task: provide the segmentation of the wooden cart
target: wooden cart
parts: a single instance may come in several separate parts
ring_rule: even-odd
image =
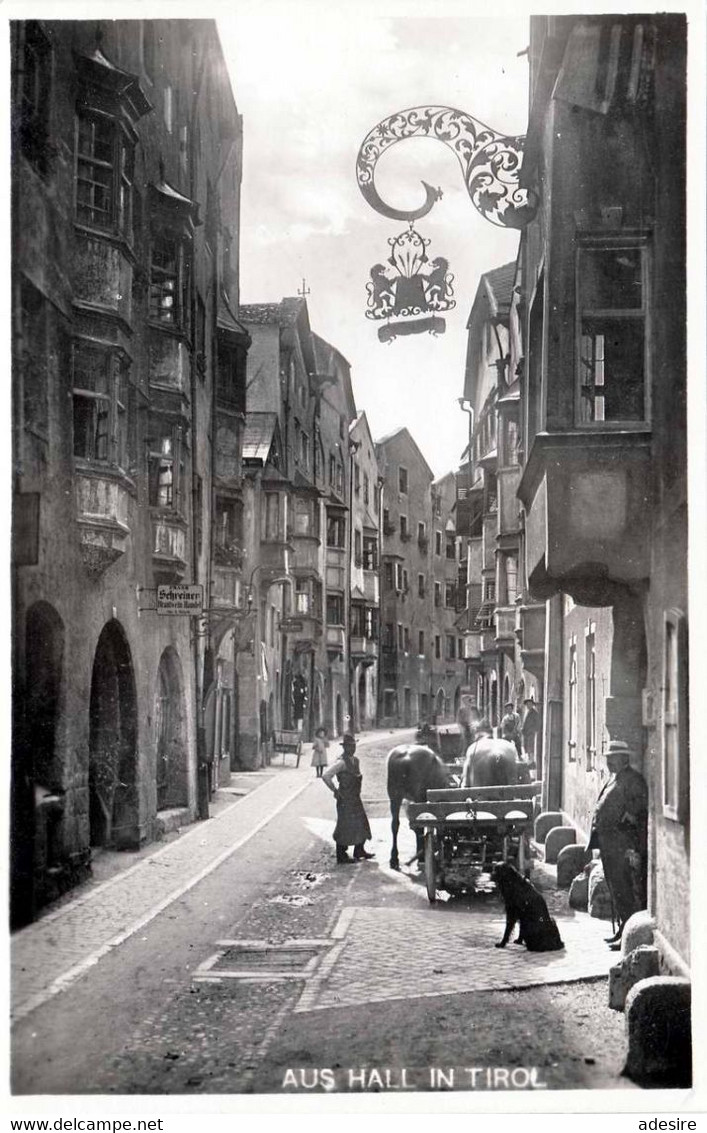
[[[488,874],[498,862],[510,862],[527,878],[531,871],[530,840],[535,814],[535,797],[539,795],[541,784],[537,783],[479,788],[452,788],[428,791],[426,803],[409,804],[408,815],[411,827],[424,833],[424,869],[428,899],[434,903],[438,889],[455,895],[473,891],[481,874]]]
[[[299,766],[300,759],[302,752],[302,740],[301,733],[294,731],[275,731],[273,734],[273,749],[275,753],[282,753],[284,766],[286,754],[291,753],[296,755],[296,762],[295,767]]]

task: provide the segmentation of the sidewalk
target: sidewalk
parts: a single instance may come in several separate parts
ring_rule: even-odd
[[[147,847],[137,855],[110,854],[98,859],[95,878],[34,922],[11,937],[11,1017],[15,1022],[76,981],[106,954],[129,938],[239,849],[314,781],[310,764],[312,744],[304,744],[299,767],[292,767],[292,757],[275,756],[271,765],[256,772],[233,772],[229,786],[216,792],[210,808],[210,819],[185,827],[167,842]],[[363,747],[387,733],[367,732],[357,737]]]

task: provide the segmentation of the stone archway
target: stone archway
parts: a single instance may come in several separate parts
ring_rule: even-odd
[[[91,845],[134,849],[139,843],[137,784],[137,702],[130,647],[122,627],[114,618],[104,626],[97,644],[92,671],[89,716],[89,807]]]
[[[445,694],[444,690],[441,686],[438,690],[435,701],[435,716],[438,723],[443,721],[445,710]]]
[[[188,806],[188,746],[182,668],[178,655],[172,647],[168,647],[163,653],[159,663],[154,712],[157,811]]]

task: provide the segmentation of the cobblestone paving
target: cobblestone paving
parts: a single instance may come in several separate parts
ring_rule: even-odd
[[[265,821],[310,784],[302,764],[299,769],[284,769],[268,781],[262,791],[256,790],[221,813],[213,820],[195,825],[185,834],[126,871],[17,933],[13,936],[11,946],[12,984],[12,1015],[17,1020],[41,1002],[51,988],[59,988],[72,979],[75,971],[119,944],[174,900],[183,891],[229,855]]]

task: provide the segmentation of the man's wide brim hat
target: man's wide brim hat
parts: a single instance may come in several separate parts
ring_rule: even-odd
[[[350,733],[345,733],[342,737],[341,742],[341,746],[347,746],[356,745],[356,739],[354,735]]]
[[[618,740],[610,740],[605,756],[614,755],[628,755],[635,754],[634,749],[629,746],[626,742]]]

